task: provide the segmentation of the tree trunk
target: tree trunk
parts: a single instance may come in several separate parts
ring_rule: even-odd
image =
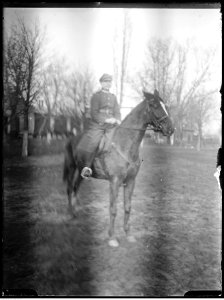
[[[198,134],[197,147],[197,151],[200,151],[201,149],[202,134],[202,129],[200,123],[198,126]]]
[[[49,129],[47,133],[47,141],[50,145],[53,135],[54,131],[54,127],[55,121],[52,115],[49,115]]]
[[[170,135],[172,136],[167,136],[167,144],[169,145],[173,145],[174,143],[174,134]]]
[[[171,145],[171,137],[169,136],[167,136],[167,144],[170,145]]]
[[[197,151],[200,151],[201,147],[201,141],[200,134],[198,134],[197,147]]]
[[[123,89],[124,85],[125,69],[125,45],[123,40],[122,55],[121,71],[120,86],[120,107],[122,107],[123,99]]]
[[[45,117],[38,131],[38,136],[41,136],[43,130],[47,121],[47,118]]]
[[[71,132],[71,117],[67,117],[66,120],[66,130],[68,133]]]
[[[158,144],[159,144],[159,133],[157,132],[155,132],[155,143]]]
[[[47,143],[50,144],[51,142],[52,137],[50,132],[48,130],[47,135]]]
[[[126,73],[126,69],[127,53],[127,47],[128,47],[126,39],[127,39],[127,15],[125,15],[124,18],[123,32],[122,45],[122,50],[121,65],[121,69],[120,86],[120,107],[122,107],[123,99],[124,82]]]
[[[27,157],[28,155],[28,132],[27,130],[25,131],[24,129],[23,136],[22,151],[22,157]]]
[[[170,137],[170,145],[172,145],[173,147],[174,143],[174,135],[173,133]]]
[[[27,157],[28,155],[28,117],[29,119],[28,113],[28,109],[25,109],[24,112],[24,126],[23,135],[22,152],[22,157]]]

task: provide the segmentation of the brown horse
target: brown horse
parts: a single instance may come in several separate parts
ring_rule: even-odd
[[[172,123],[164,104],[157,91],[153,94],[143,91],[144,100],[133,109],[116,129],[111,139],[109,148],[105,151],[98,154],[94,160],[92,166],[94,178],[109,180],[110,188],[110,208],[109,245],[115,247],[119,245],[118,241],[115,236],[114,227],[115,219],[117,212],[117,200],[119,188],[122,184],[124,189],[124,230],[129,241],[134,242],[135,238],[130,235],[130,227],[129,220],[131,209],[131,199],[134,189],[136,176],[140,168],[139,147],[148,125],[153,126],[154,130],[162,132],[165,136],[170,136],[174,131]],[[63,179],[67,182],[67,190],[69,206],[69,212],[76,208],[77,200],[77,192],[81,182],[83,180],[80,174],[80,170],[81,166],[76,155],[76,147],[80,138],[78,137],[69,140],[66,146],[65,152],[64,173]],[[74,197],[72,199],[72,193],[74,193]]]

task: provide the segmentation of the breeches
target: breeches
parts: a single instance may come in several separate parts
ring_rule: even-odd
[[[83,135],[77,147],[77,158],[79,162],[80,162],[82,166],[86,166],[90,167],[96,154],[99,144],[102,138],[106,131],[111,130],[107,125],[104,125],[100,126],[97,124],[91,124],[89,128]]]

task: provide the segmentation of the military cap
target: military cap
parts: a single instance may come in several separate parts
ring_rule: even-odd
[[[100,78],[99,81],[102,82],[108,81],[112,81],[112,76],[108,74],[104,73]]]

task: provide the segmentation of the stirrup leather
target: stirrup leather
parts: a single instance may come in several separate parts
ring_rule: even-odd
[[[91,176],[92,176],[92,169],[88,167],[84,167],[81,172],[81,177],[83,178],[87,178]]]

